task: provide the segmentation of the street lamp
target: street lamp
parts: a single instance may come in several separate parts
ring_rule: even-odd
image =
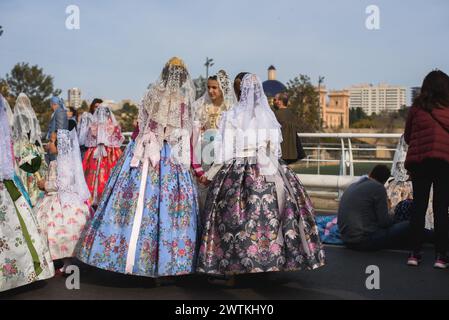
[[[319,122],[321,129],[322,127],[322,120],[323,122],[322,115],[322,111],[323,113],[321,102],[321,86],[324,82],[325,78],[324,76],[319,76],[318,82],[318,86],[319,102]]]
[[[209,68],[213,66],[214,66],[214,61],[211,57],[211,59],[207,57],[206,60],[205,67],[206,65],[206,81],[209,77]]]
[[[323,128],[322,112],[323,112],[321,104],[321,86],[324,82],[325,77],[323,76],[319,76],[318,83],[319,104],[319,122],[320,130],[324,129]],[[319,139],[318,146],[318,175],[322,174],[321,173],[321,149],[320,151],[321,144]],[[324,104],[326,103],[325,101]]]

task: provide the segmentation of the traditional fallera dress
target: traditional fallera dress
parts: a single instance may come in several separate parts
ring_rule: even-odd
[[[54,260],[72,257],[77,243],[87,221],[90,217],[90,208],[88,202],[90,195],[83,175],[80,153],[76,130],[70,132],[67,130],[58,130],[57,135],[58,151],[57,160],[51,161],[45,184],[46,195],[36,206],[36,214],[42,230],[48,241],[52,258]]]
[[[221,106],[215,106],[212,101],[207,90],[205,94],[194,103],[194,116],[193,141],[193,155],[194,162],[193,167],[196,177],[201,178],[210,168],[214,160],[214,152],[213,148],[218,126],[220,122],[222,113],[226,111],[237,101],[233,90],[232,83],[225,71],[221,70],[216,75],[218,84],[223,95],[223,102]],[[205,202],[209,188],[199,183],[197,185],[199,198],[200,212],[203,211]]]
[[[86,150],[87,150],[86,143],[87,138],[90,126],[93,121],[93,116],[94,115],[89,112],[84,112],[81,116],[78,124],[77,125],[78,139],[80,146],[81,154],[81,158],[83,161]]]
[[[13,135],[14,147],[14,151],[17,168],[17,173],[30,197],[33,207],[44,194],[37,186],[37,181],[41,180],[45,175],[48,168],[45,162],[45,153],[41,139],[42,134],[38,120],[29,99],[23,92],[18,96],[14,110]]]
[[[198,208],[196,187],[190,170],[191,160],[192,104],[194,100],[195,89],[186,68],[181,60],[174,58],[164,68],[160,79],[150,87],[139,108],[139,133],[136,139],[129,144],[124,155],[119,161],[110,178],[104,194],[93,219],[88,224],[80,242],[77,255],[80,260],[95,267],[119,273],[150,277],[177,276],[195,272]]]
[[[93,205],[97,205],[100,200],[110,175],[122,153],[121,147],[124,140],[120,127],[109,107],[103,104],[97,108],[93,116],[92,123],[90,124],[84,145],[88,148],[84,156],[83,163],[83,167],[87,184],[91,194]]]
[[[400,221],[409,220],[411,212],[411,205],[413,201],[413,187],[407,171],[404,166],[408,148],[403,136],[402,136],[398,144],[394,157],[392,169],[392,178],[387,183],[386,189],[390,207],[389,213],[395,216],[396,221]],[[425,225],[426,229],[433,230],[434,228],[433,211],[432,204],[433,202],[432,191],[431,191],[428,208],[425,219]]]
[[[14,182],[17,187],[22,195],[30,206],[32,206],[31,200],[20,178],[17,174],[18,170],[19,170],[15,162],[15,173],[13,179]],[[2,101],[5,107],[9,125],[10,125],[11,130],[13,130],[14,120],[14,115],[7,100],[0,93],[0,98]]]
[[[0,95],[0,134],[1,138],[0,143],[0,292],[29,284],[36,281],[50,278],[54,276],[54,270],[46,240],[40,230],[32,209],[14,181],[14,160],[10,129],[7,118],[6,111]]]
[[[280,162],[282,137],[279,124],[269,106],[259,78],[248,73],[242,80],[240,101],[223,115],[215,145],[216,162],[206,175],[214,177],[211,183],[205,206],[205,222],[202,233],[197,270],[201,273],[216,275],[234,275],[238,274],[315,269],[324,265],[324,253],[315,219],[313,205],[298,177],[285,164]]]
[[[11,128],[13,128],[14,120],[14,116],[9,104],[6,98],[4,98],[0,93],[0,98],[6,109],[6,111],[8,122]]]

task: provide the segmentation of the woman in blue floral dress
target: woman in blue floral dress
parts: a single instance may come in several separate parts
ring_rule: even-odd
[[[151,86],[143,99],[139,112],[139,133],[135,141],[131,142],[111,175],[95,216],[86,227],[78,247],[78,258],[85,263],[102,269],[125,274],[152,277],[160,277],[184,275],[195,272],[198,205],[195,185],[190,171],[191,159],[192,106],[195,96],[195,89],[184,62],[178,58],[172,58],[165,66],[159,80]]]

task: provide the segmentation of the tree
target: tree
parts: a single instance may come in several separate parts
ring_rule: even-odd
[[[302,132],[314,132],[320,129],[320,118],[319,94],[316,88],[312,84],[309,77],[305,75],[300,75],[287,83],[287,92],[290,98],[289,104],[298,116],[299,123],[299,127]]]
[[[395,129],[400,129],[404,128],[408,113],[409,109],[408,107],[402,107],[401,109],[395,112],[390,112],[384,111],[377,114],[373,113],[372,115],[360,118],[353,122],[351,122],[351,128],[368,128],[375,129],[379,130],[383,132],[391,132]],[[356,118],[355,114],[355,110],[351,110],[353,113],[352,117]]]
[[[408,116],[408,115],[410,108],[406,106],[402,106],[400,110],[399,109],[398,114],[399,118],[405,121],[407,120]]]
[[[10,94],[16,98],[22,92],[26,94],[30,99],[34,109],[38,113],[45,113],[49,108],[49,100],[52,95],[58,96],[62,91],[58,89],[54,89],[53,81],[53,77],[44,73],[42,68],[40,68],[36,65],[30,67],[28,63],[21,62],[15,65],[11,71],[11,74],[6,74],[6,81],[9,88]]]
[[[121,109],[113,113],[116,115],[117,120],[120,124],[123,132],[130,132],[134,131],[134,126],[138,116],[138,110],[137,106],[134,105],[129,103],[125,103]]]
[[[362,108],[358,107],[359,108],[351,109],[350,110],[350,125],[352,125],[357,122],[364,119],[368,119],[369,117]]]
[[[10,97],[9,96],[9,88],[7,83],[6,80],[2,79],[0,79],[0,94],[1,94],[6,98]]]
[[[53,77],[44,73],[42,68],[39,68],[37,65],[31,66],[27,63],[22,62],[15,65],[11,71],[11,74],[6,74],[6,80],[1,80],[5,82],[10,96],[14,101],[21,92],[25,93],[29,98],[42,128],[44,131],[51,117],[52,111],[49,105],[49,100],[52,95],[58,96],[62,91],[58,89],[54,89],[53,81]]]

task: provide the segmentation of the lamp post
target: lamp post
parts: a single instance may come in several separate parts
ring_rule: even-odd
[[[322,112],[323,112],[321,102],[321,86],[324,81],[325,77],[323,76],[319,76],[318,83],[319,104],[319,122],[320,130],[324,129],[323,128]],[[318,147],[318,175],[322,174],[321,173],[321,151],[320,149],[321,145],[319,140]]]
[[[322,128],[322,120],[323,122],[322,115],[322,111],[323,113],[321,102],[321,86],[324,82],[325,78],[324,76],[319,76],[318,82],[318,86],[319,102],[319,123],[321,130]]]

